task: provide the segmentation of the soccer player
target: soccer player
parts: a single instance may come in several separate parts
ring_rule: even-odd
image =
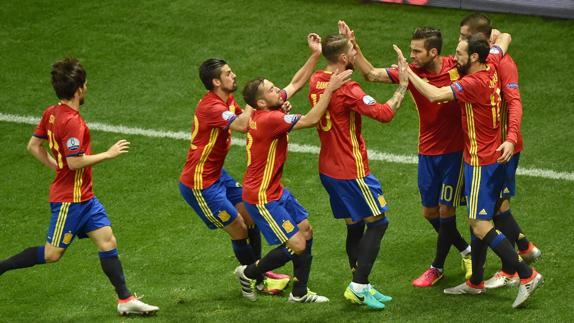
[[[513,244],[517,243],[520,256],[528,263],[534,262],[541,254],[540,250],[532,243],[528,239],[512,215],[510,207],[510,200],[515,194],[515,180],[520,154],[523,149],[523,141],[520,129],[522,114],[522,105],[518,83],[518,72],[517,67],[510,55],[506,54],[499,63],[497,71],[501,84],[502,103],[500,112],[501,118],[501,138],[513,145],[514,149],[507,156],[501,156],[501,161],[506,162],[505,172],[506,179],[497,204],[497,211],[493,219],[496,228],[503,232]],[[481,34],[492,42],[494,34],[489,18],[480,14],[473,14],[461,20],[459,41],[477,33]],[[496,288],[501,286],[518,284],[518,276],[510,265],[503,263],[502,268],[489,279],[485,281],[485,288]]]
[[[418,167],[418,184],[422,205],[424,218],[430,223],[438,234],[436,244],[435,257],[430,267],[411,284],[416,287],[425,287],[432,286],[443,277],[445,260],[452,244],[456,247],[462,256],[462,264],[466,272],[466,278],[470,278],[472,271],[470,255],[470,247],[458,231],[456,224],[456,207],[464,203],[462,154],[464,143],[461,121],[460,110],[456,102],[432,102],[418,92],[413,86],[409,85],[409,89],[414,99],[420,121]],[[454,56],[441,56],[442,36],[440,30],[430,27],[421,27],[416,29],[412,35],[410,46],[411,70],[434,86],[447,86],[457,81],[459,77]],[[375,68],[363,55],[353,33],[344,21],[339,21],[340,32],[350,38],[357,52],[357,65],[367,80],[375,82],[398,83],[398,71],[394,68]]]
[[[51,77],[52,84],[60,102],[46,109],[27,146],[29,152],[42,163],[57,173],[50,187],[50,203],[52,215],[45,245],[28,248],[13,257],[0,261],[0,275],[10,270],[30,267],[41,264],[58,262],[77,235],[80,238],[90,238],[98,249],[101,267],[115,288],[118,298],[117,310],[121,314],[152,314],[158,311],[158,307],[145,304],[130,292],[126,285],[123,269],[118,256],[117,242],[112,230],[110,221],[104,208],[92,191],[92,165],[115,158],[128,152],[130,142],[121,139],[104,152],[92,155],[90,132],[80,113],[80,107],[84,102],[87,90],[86,71],[76,58],[67,58],[57,62],[52,66]],[[48,141],[50,154],[43,145]]]
[[[285,114],[281,107],[290,95],[295,92],[291,84],[282,90],[266,79],[260,78],[248,82],[243,89],[244,101],[256,109],[251,118],[247,139],[247,169],[245,173],[243,197],[247,209],[266,239],[269,245],[279,245],[257,262],[248,266],[238,266],[235,271],[241,286],[243,296],[252,301],[256,301],[256,292],[253,287],[255,279],[262,273],[282,266],[289,261],[293,262],[294,285],[287,301],[295,303],[324,303],[330,300],[326,297],[318,295],[307,288],[312,260],[311,250],[313,239],[312,229],[308,219],[308,213],[290,192],[280,183],[288,148],[288,135],[291,131],[313,127],[317,124],[324,113],[332,93],[350,78],[352,71],[348,70],[338,74],[333,74],[328,77],[324,97],[318,102],[316,107],[303,116],[296,114]]]
[[[434,102],[450,101],[457,100],[462,110],[462,123],[465,134],[464,165],[465,191],[467,198],[467,207],[471,229],[472,257],[473,272],[470,279],[458,286],[443,290],[447,294],[482,294],[485,290],[483,278],[483,267],[486,256],[487,244],[506,263],[512,266],[521,279],[519,290],[513,305],[514,308],[521,306],[543,282],[543,277],[520,258],[510,242],[503,233],[495,229],[491,222],[496,210],[496,203],[505,179],[505,169],[499,158],[512,151],[512,144],[507,142],[501,144],[499,116],[500,90],[496,68],[510,44],[510,35],[501,33],[492,49],[487,39],[480,35],[473,35],[469,39],[460,41],[456,50],[457,69],[463,78],[451,85],[438,88],[427,83],[409,70],[409,80],[422,94]]]
[[[222,168],[231,144],[231,130],[246,133],[252,110],[249,106],[243,111],[236,102],[233,93],[237,88],[236,76],[226,61],[219,59],[208,59],[199,67],[199,74],[203,84],[208,91],[200,101],[195,111],[191,142],[186,162],[180,177],[179,189],[186,201],[210,229],[221,229],[229,235],[235,255],[240,264],[249,265],[261,258],[261,244],[260,231],[251,219],[243,204],[241,185]],[[311,53],[310,57],[293,78],[289,86],[290,96],[302,88],[307,81],[321,55],[320,38],[315,34],[309,34],[307,38]],[[289,276],[266,272],[257,278],[257,289],[277,295],[289,284]]]
[[[347,227],[346,249],[352,273],[352,281],[345,290],[344,297],[354,303],[363,304],[371,308],[380,309],[384,308],[383,302],[393,299],[374,289],[369,282],[369,276],[379,252],[382,239],[388,226],[388,220],[384,213],[388,208],[378,179],[370,172],[365,144],[361,131],[362,123],[360,116],[364,115],[380,122],[390,122],[399,108],[407,89],[408,81],[405,65],[399,74],[399,86],[392,97],[384,104],[379,103],[372,97],[366,94],[357,82],[349,82],[333,93],[326,112],[317,127],[321,144],[319,160],[319,168],[321,183],[329,194],[332,213],[336,219],[344,219]],[[322,99],[332,73],[337,70],[353,69],[357,52],[346,35],[329,35],[322,43],[322,52],[328,63],[326,69],[315,72],[311,79],[309,98],[313,107]]]

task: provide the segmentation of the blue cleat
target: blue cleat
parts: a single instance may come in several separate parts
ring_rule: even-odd
[[[392,301],[393,298],[391,296],[385,295],[381,293],[373,287],[374,286],[369,285],[370,289],[370,292],[376,300],[383,303]]]
[[[348,300],[353,303],[359,304],[363,304],[370,308],[375,309],[384,309],[385,305],[376,299],[372,293],[369,287],[365,288],[360,292],[356,292],[352,289],[350,283],[344,293],[344,297]]]

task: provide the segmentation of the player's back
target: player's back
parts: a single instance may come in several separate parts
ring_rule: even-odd
[[[360,87],[357,82],[349,81],[333,93],[326,112],[317,126],[321,144],[319,160],[319,171],[323,174],[338,179],[352,179],[365,177],[370,173],[365,143],[361,132],[362,126],[361,114],[354,111],[351,107],[353,103],[353,92]],[[327,86],[331,76],[331,72],[318,71],[310,78],[310,90],[309,97],[312,107],[316,104]]]
[[[50,188],[50,202],[80,202],[88,200],[93,197],[92,186],[92,171],[91,166],[85,167],[80,169],[72,170],[68,167],[66,157],[72,157],[91,154],[91,142],[89,129],[78,111],[64,104],[58,104],[47,108],[44,112],[42,118],[35,131],[34,136],[48,140],[49,146],[52,154],[57,164],[56,176]]]

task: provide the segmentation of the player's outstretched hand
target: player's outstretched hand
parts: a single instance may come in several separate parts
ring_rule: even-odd
[[[393,46],[394,49],[397,53],[398,59],[398,63],[399,75],[400,85],[405,86],[407,86],[409,81],[408,80],[408,73],[409,67],[407,62],[402,52],[398,46],[394,45]]]
[[[319,55],[322,53],[321,38],[318,34],[314,33],[310,33],[307,37],[308,45],[312,52]]]
[[[353,70],[346,70],[340,73],[337,69],[333,74],[330,79],[329,84],[326,90],[329,91],[333,92],[336,90],[351,79],[352,74]]]
[[[513,143],[509,141],[504,141],[496,150],[496,151],[501,152],[501,156],[497,159],[497,162],[502,164],[505,163],[509,162],[513,155],[514,151],[514,145]]]
[[[120,155],[128,152],[130,143],[129,141],[122,139],[117,142],[108,149],[107,152],[109,158],[115,158]]]
[[[355,36],[354,31],[352,31],[345,21],[339,20],[338,23],[339,34],[346,36],[346,38],[350,40],[353,46],[357,47],[357,42]]]
[[[281,108],[284,113],[288,114],[292,108],[292,106],[290,102],[288,101],[286,101],[282,104]]]

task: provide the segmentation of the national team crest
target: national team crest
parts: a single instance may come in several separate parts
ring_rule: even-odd
[[[78,138],[72,137],[66,141],[66,145],[69,150],[73,151],[79,149],[80,145],[80,142]]]
[[[229,213],[227,211],[223,210],[221,211],[220,211],[218,215],[219,219],[223,222],[227,222],[230,218],[231,217]]]
[[[293,225],[290,221],[286,220],[284,222],[283,220],[282,227],[285,229],[286,233],[290,233],[294,230],[294,226]]]
[[[67,245],[72,241],[73,236],[71,232],[69,232],[65,233],[65,234],[62,242]]]
[[[387,205],[385,204],[387,204],[385,199],[383,195],[379,195],[378,198],[379,203],[382,209],[383,208]]]

